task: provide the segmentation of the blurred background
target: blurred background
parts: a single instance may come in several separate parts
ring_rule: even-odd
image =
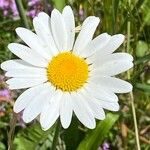
[[[57,146],[57,150],[128,150],[132,149],[134,150],[139,149],[136,143],[140,143],[140,148],[143,150],[150,150],[150,0],[0,0],[0,63],[6,60],[16,58],[8,49],[7,45],[12,42],[21,42],[16,35],[15,30],[16,27],[22,26],[33,30],[32,20],[40,11],[44,11],[50,15],[54,7],[61,11],[65,5],[70,5],[74,11],[76,23],[76,26],[79,26],[87,16],[93,15],[100,18],[101,22],[96,31],[95,36],[106,31],[111,35],[119,33],[126,35],[126,39],[124,43],[117,51],[127,52],[133,55],[134,59],[134,68],[127,72],[119,75],[119,77],[132,83],[134,88],[133,93],[127,94],[119,94],[120,112],[112,113],[107,112],[107,118],[103,121],[97,121],[97,126],[95,130],[89,130],[80,124],[74,116],[71,126],[67,130],[61,129]],[[9,148],[17,150],[46,150],[51,148],[55,129],[55,125],[46,132],[42,131],[38,122],[35,121],[29,124],[25,124],[22,120],[22,114],[14,114],[12,108],[17,96],[22,92],[21,90],[15,91],[10,91],[5,83],[6,79],[4,72],[0,69],[0,150],[5,150]],[[135,131],[138,128],[139,137],[136,136]],[[134,109],[137,112],[135,117]]]

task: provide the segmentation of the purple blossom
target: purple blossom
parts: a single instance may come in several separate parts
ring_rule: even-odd
[[[40,0],[28,0],[28,10],[27,15],[32,18],[33,18],[38,15],[39,12],[44,11],[44,3]],[[48,13],[50,13],[52,9],[50,5],[48,3],[47,5]]]
[[[109,143],[105,142],[104,142],[102,146],[102,150],[110,150],[110,147]]]
[[[3,8],[8,8],[9,6],[9,1],[5,0],[0,0],[0,7]]]
[[[11,95],[10,97],[10,91],[7,89],[4,89],[0,90],[0,97],[7,98],[5,99],[10,99]]]
[[[19,16],[19,15],[15,1],[16,0],[0,0],[0,10],[2,10],[4,16],[6,17],[10,17],[14,19]],[[40,0],[28,0],[27,7],[28,5],[27,12],[27,16],[32,17],[30,18],[34,18],[39,12],[44,11],[44,5],[42,1]],[[48,11],[51,12],[51,7],[48,3],[47,8],[48,6]]]
[[[80,7],[79,12],[80,17],[84,16],[84,11],[82,7],[81,9]]]
[[[32,18],[34,18],[39,12],[44,10],[44,8],[43,3],[39,0],[28,0],[28,3],[29,9],[27,13],[28,16]]]
[[[85,12],[82,6],[83,5],[80,5],[79,10],[78,14],[79,13],[80,20],[83,21],[85,17]]]
[[[18,12],[15,2],[15,0],[0,0],[0,8],[2,11],[4,16],[6,16],[10,15],[12,18],[13,16],[13,18],[18,16]]]
[[[28,1],[28,6],[32,6],[31,7],[40,3],[40,0],[28,0],[29,2]]]

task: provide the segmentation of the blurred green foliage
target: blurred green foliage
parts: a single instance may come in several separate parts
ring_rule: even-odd
[[[39,123],[37,123],[35,124],[30,127],[23,130],[17,134],[14,140],[14,146],[15,150],[25,150],[32,149],[30,150],[34,149],[33,150],[35,149],[44,150],[48,148],[50,148],[51,144],[52,144],[53,134],[53,127],[52,127],[47,131],[46,132],[42,130]],[[48,146],[47,146],[42,143],[45,143],[48,142]]]

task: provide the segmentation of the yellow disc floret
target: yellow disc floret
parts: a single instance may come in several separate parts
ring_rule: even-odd
[[[65,53],[61,53],[54,57],[53,57],[48,66],[47,71],[48,80],[58,89],[60,89],[65,92],[70,92],[75,91],[82,87],[86,82],[88,78],[88,65],[84,59],[79,57],[75,55],[70,52],[63,52]]]

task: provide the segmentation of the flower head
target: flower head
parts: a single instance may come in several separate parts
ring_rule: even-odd
[[[9,101],[11,98],[11,94],[9,89],[5,88],[6,89],[0,89],[0,102],[3,101]]]
[[[11,17],[17,17],[18,16],[18,12],[15,2],[15,0],[0,0],[0,9],[3,11],[3,15],[6,16],[11,15]]]
[[[12,43],[8,45],[9,50],[21,59],[9,60],[1,64],[1,68],[6,71],[6,77],[13,77],[6,81],[10,89],[18,89],[29,88],[21,94],[16,101],[14,107],[14,111],[17,113],[23,110],[23,119],[26,123],[30,122],[36,117],[40,116],[40,122],[43,129],[46,130],[50,128],[60,116],[61,123],[64,128],[66,128],[70,125],[73,112],[74,112],[78,119],[87,127],[92,129],[96,127],[95,119],[103,120],[105,117],[104,109],[112,111],[118,111],[119,109],[118,98],[115,93],[125,93],[132,90],[131,84],[115,77],[114,76],[129,69],[133,66],[133,60],[132,56],[126,53],[112,53],[124,42],[124,36],[121,34],[114,35],[112,36],[106,33],[103,33],[93,39],[94,33],[100,21],[99,17],[91,16],[86,18],[81,27],[81,30],[75,41],[75,23],[72,9],[68,6],[66,6],[61,14],[58,10],[54,9],[51,14],[51,18],[44,12],[39,13],[38,16],[33,19],[33,23],[35,31],[34,33],[27,29],[19,27],[16,31],[18,35],[28,46],[22,45],[23,44]]]
[[[0,97],[3,97],[10,98],[10,91],[7,89],[3,89],[1,90],[0,91]]]
[[[80,5],[79,8],[79,13],[78,11],[81,22],[83,19],[84,21],[85,16],[85,12],[82,5]]]
[[[3,75],[0,75],[0,102],[7,101],[11,100],[11,94],[10,90],[6,87],[5,83],[5,79]]]
[[[110,148],[110,147],[109,143],[105,142],[104,142],[102,146],[102,150],[109,150]]]
[[[28,0],[28,10],[27,15],[32,18],[33,18],[38,15],[38,13],[44,10],[44,5],[42,1],[40,0]],[[47,9],[49,9],[46,11],[51,12],[51,7],[48,3],[47,5]]]
[[[27,14],[29,17],[34,18],[39,12],[44,10],[44,7],[41,1],[39,0],[28,0],[28,4],[29,8]]]

